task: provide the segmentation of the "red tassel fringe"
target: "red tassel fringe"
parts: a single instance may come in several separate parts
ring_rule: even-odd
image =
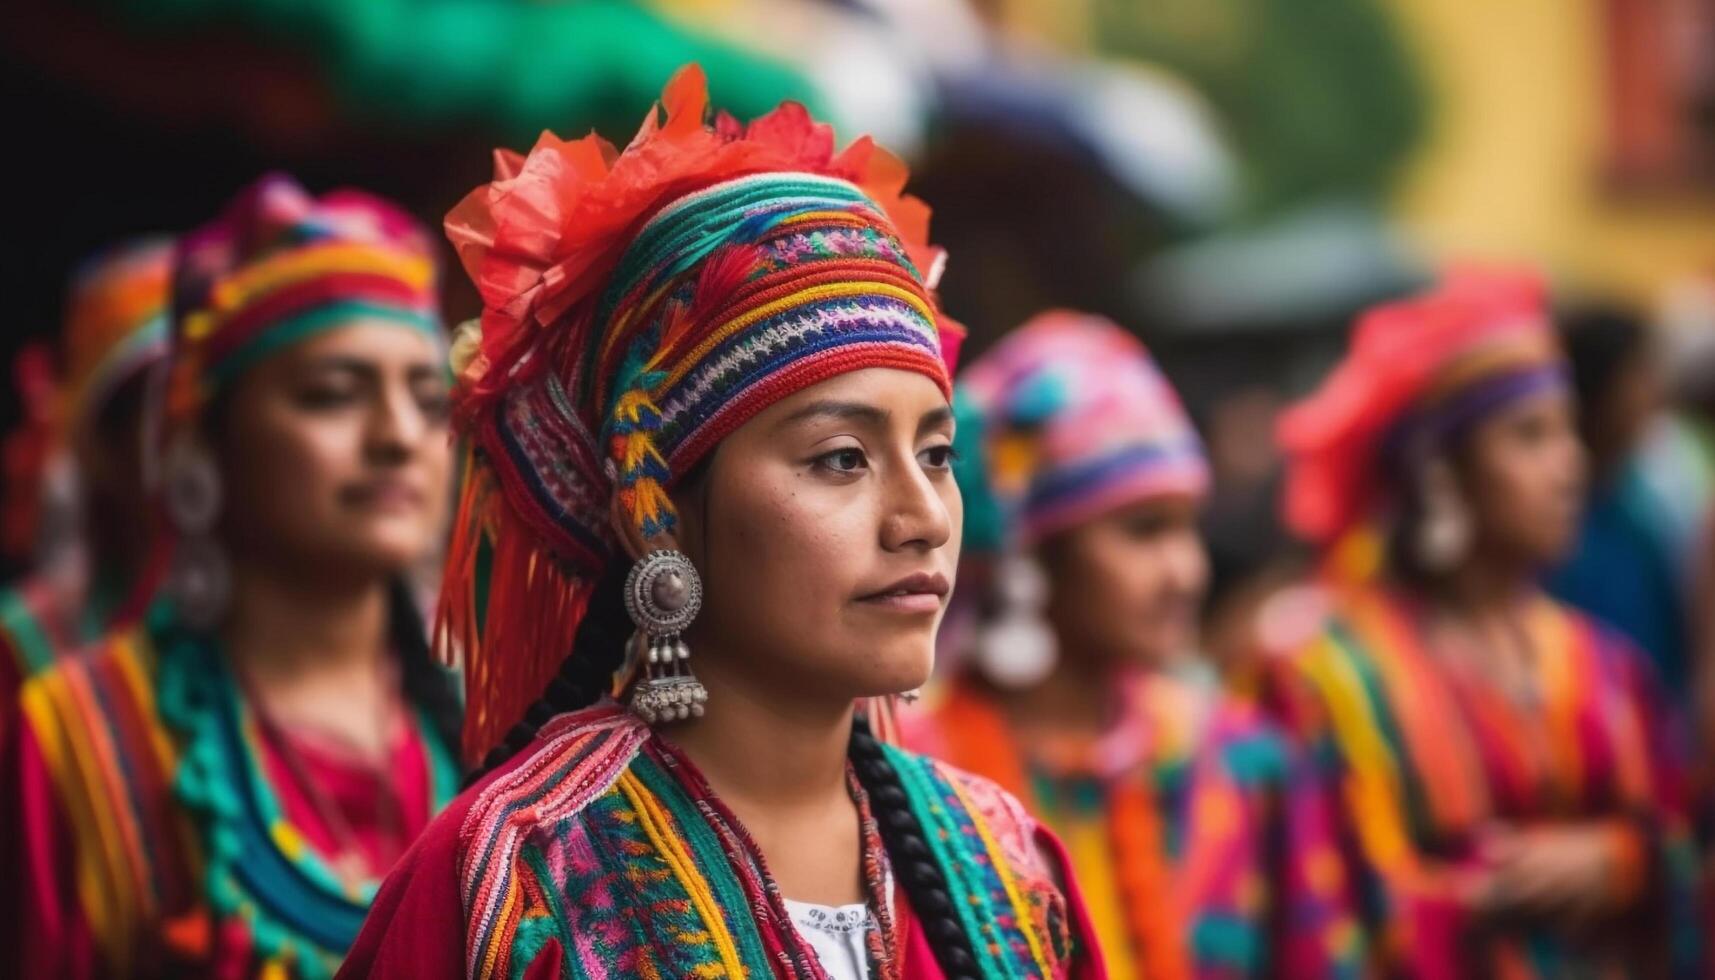
[[[551,552],[506,513],[503,499],[494,491],[491,474],[468,458],[437,615],[434,646],[443,663],[462,666],[466,693],[463,750],[467,762],[477,764],[538,699],[571,650],[595,582],[570,574]],[[490,560],[486,590],[479,585],[477,562],[484,542],[490,547]]]

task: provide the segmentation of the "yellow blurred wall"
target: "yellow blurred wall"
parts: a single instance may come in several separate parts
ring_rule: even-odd
[[[1398,215],[1411,234],[1433,253],[1543,262],[1575,283],[1653,302],[1665,285],[1687,275],[1715,273],[1715,190],[1648,199],[1620,198],[1604,190],[1600,170],[1604,91],[1600,0],[1385,0],[1397,13],[1417,53],[1435,100],[1429,139],[1407,172],[1398,198]]]

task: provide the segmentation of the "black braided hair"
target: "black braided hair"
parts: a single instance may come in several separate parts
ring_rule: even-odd
[[[404,579],[395,579],[388,584],[388,642],[400,662],[402,689],[408,701],[426,714],[434,734],[456,759],[459,750],[463,711],[457,687],[457,676],[435,661],[429,649],[424,619],[409,584]]]
[[[558,714],[583,708],[595,703],[607,690],[613,673],[620,667],[632,626],[623,603],[623,588],[628,568],[616,562],[598,581],[570,651],[540,697],[527,710],[523,718],[513,725],[500,744],[491,749],[467,779],[467,785],[511,758],[531,742],[542,725]]]
[[[865,720],[855,720],[848,751],[861,786],[868,795],[895,875],[902,886],[913,912],[924,929],[939,966],[949,980],[980,980],[975,950],[959,916],[946,875],[935,860],[920,822],[910,806],[900,779],[884,753],[881,743],[872,735]]]

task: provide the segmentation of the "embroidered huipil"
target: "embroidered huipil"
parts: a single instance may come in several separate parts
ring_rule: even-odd
[[[1085,743],[1025,746],[999,707],[973,680],[955,682],[925,714],[905,721],[908,743],[996,781],[1016,795],[1066,842],[1113,977],[1351,976],[1356,973],[1361,953],[1332,832],[1331,816],[1308,784],[1302,760],[1253,708],[1221,696],[1201,677],[1137,674],[1121,685],[1121,718],[1098,739]]]
[[[85,656],[64,658],[26,684],[5,738],[0,777],[0,864],[9,869],[0,888],[0,946],[19,957],[22,976],[57,978],[172,975],[329,977],[360,926],[380,878],[458,787],[455,760],[416,712],[401,704],[385,766],[378,767],[294,732],[270,739],[211,642],[183,633],[158,609],[146,626],[111,636]]]
[[[522,977],[539,978],[748,977],[825,978],[828,974],[796,927],[753,842],[690,762],[623,708],[608,702],[549,721],[535,743],[460,797],[435,821],[384,886],[342,975],[354,977]],[[1104,977],[1077,891],[1058,882],[1059,845],[995,784],[899,749],[885,750],[931,842],[931,860],[945,872],[984,977],[1087,978]],[[931,980],[942,975],[905,894],[897,888],[881,914],[891,920],[898,962],[868,962],[869,976]]]
[[[1407,596],[1375,586],[1345,589],[1324,631],[1308,648],[1278,665],[1281,713],[1308,747],[1320,783],[1337,809],[1377,967],[1390,974],[1431,977],[1490,975],[1509,977],[1699,975],[1694,856],[1688,832],[1685,752],[1677,726],[1639,654],[1614,633],[1546,598],[1531,611],[1527,626],[1534,658],[1533,697],[1521,699],[1453,666],[1426,646],[1422,608]],[[1568,823],[1607,826],[1615,870],[1610,885],[1630,904],[1627,914],[1570,931],[1524,922],[1481,921],[1452,885],[1461,870],[1480,866],[1479,839],[1496,824],[1522,830]]]

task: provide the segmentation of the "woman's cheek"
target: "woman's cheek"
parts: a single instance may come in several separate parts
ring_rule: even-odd
[[[813,485],[809,480],[788,475],[752,485],[743,498],[745,505],[711,518],[726,525],[712,529],[731,545],[712,555],[714,576],[730,576],[732,581],[712,583],[712,589],[735,588],[743,592],[734,598],[746,621],[744,628],[783,651],[804,651],[827,642],[826,633],[837,620],[857,565],[866,557],[851,529],[855,516],[849,503],[842,503],[834,488]]]
[[[253,497],[252,507],[277,533],[305,542],[338,533],[341,521],[340,487],[352,470],[352,436],[330,420],[305,419],[281,412],[261,420],[245,441],[246,482]]]

